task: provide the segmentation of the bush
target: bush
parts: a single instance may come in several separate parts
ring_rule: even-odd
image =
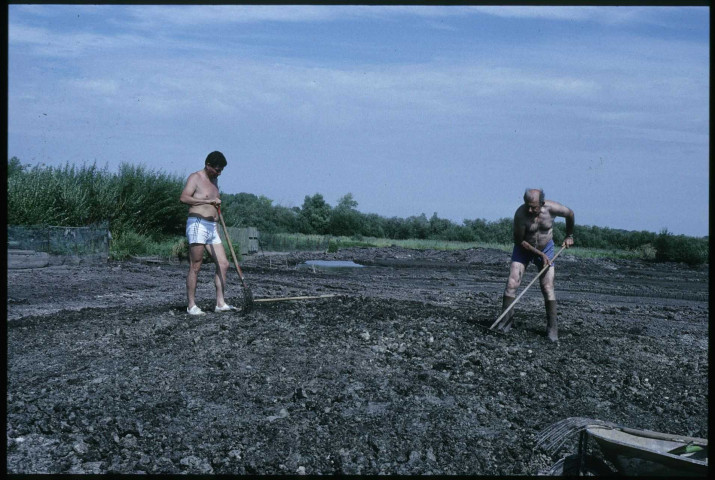
[[[634,249],[639,258],[646,260],[655,260],[657,251],[655,247],[649,243],[641,245]]]
[[[110,258],[117,260],[126,259],[132,256],[145,255],[150,251],[149,244],[153,241],[146,236],[130,231],[126,231],[114,236],[110,248]]]
[[[90,224],[109,222],[112,233],[119,237],[124,230],[152,236],[156,241],[167,234],[179,234],[183,229],[187,207],[178,201],[183,187],[183,179],[177,176],[149,170],[142,166],[122,164],[118,173],[111,173],[105,168],[100,170],[94,165],[77,167],[68,163],[63,167],[51,167],[40,165],[30,168],[22,166],[14,156],[7,164],[11,174],[8,179],[7,223],[13,225],[85,226]]]
[[[655,260],[659,262],[682,262],[692,266],[705,263],[709,263],[709,238],[694,238],[681,235],[676,236],[664,229],[658,236],[655,242]]]
[[[176,258],[180,262],[184,260],[188,261],[188,253],[189,245],[187,239],[184,237],[172,245],[170,253],[171,258]]]

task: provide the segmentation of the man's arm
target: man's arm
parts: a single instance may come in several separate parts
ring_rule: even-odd
[[[519,210],[518,209],[514,216],[513,223],[513,240],[515,245],[521,245],[524,241],[526,228],[523,222],[520,218]]]
[[[573,211],[569,208],[556,202],[551,201],[549,208],[552,216],[557,216],[564,217],[566,222],[566,237],[565,242],[568,248],[573,244],[573,237],[575,222],[575,215]]]
[[[542,252],[525,240],[526,234],[526,226],[519,210],[517,210],[514,217],[513,238],[514,244],[520,246],[533,254],[542,256],[548,264],[548,257]]]
[[[185,186],[179,198],[180,202],[191,206],[208,204],[212,204],[217,201],[214,199],[201,199],[193,197],[198,187],[197,183],[198,181],[197,174],[193,172],[189,177]]]
[[[181,193],[179,200],[182,203],[189,205],[196,205],[193,195],[197,188],[196,181],[195,173],[192,173],[188,178],[184,188]]]

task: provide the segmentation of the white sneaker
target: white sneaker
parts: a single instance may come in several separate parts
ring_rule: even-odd
[[[215,308],[215,312],[219,313],[231,311],[235,311],[239,310],[235,307],[228,304],[226,304],[222,307],[219,307],[218,304]]]
[[[190,309],[187,308],[187,313],[190,315],[198,316],[201,315],[205,315],[205,311],[204,313],[197,305],[195,305]]]

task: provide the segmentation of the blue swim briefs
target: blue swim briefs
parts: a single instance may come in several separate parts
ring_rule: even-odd
[[[542,257],[525,249],[520,245],[515,245],[513,249],[511,260],[521,263],[528,267],[529,262],[533,261],[540,271],[544,266]],[[554,245],[553,240],[550,240],[545,247],[543,251],[551,261],[554,257]]]

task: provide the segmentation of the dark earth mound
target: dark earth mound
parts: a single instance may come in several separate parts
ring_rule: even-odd
[[[332,298],[257,304],[252,313],[210,314],[199,318],[186,315],[184,284],[187,265],[116,263],[8,271],[7,378],[7,470],[11,473],[468,474],[487,475],[536,474],[575,449],[575,439],[552,458],[534,446],[538,431],[568,416],[592,417],[633,427],[698,437],[708,436],[708,268],[629,261],[579,259],[564,253],[556,263],[556,289],[559,302],[560,340],[558,346],[546,341],[544,303],[535,284],[516,306],[517,328],[504,336],[485,329],[498,315],[508,268],[508,254],[497,250],[479,249],[451,252],[392,249],[347,249],[335,254],[256,255],[242,264],[255,298],[335,294]],[[299,267],[306,259],[353,260],[366,268],[335,271]],[[197,297],[203,310],[213,311],[212,265],[202,269]],[[229,276],[228,302],[242,304],[241,285],[233,269]],[[524,285],[537,273],[532,265],[527,271]]]

